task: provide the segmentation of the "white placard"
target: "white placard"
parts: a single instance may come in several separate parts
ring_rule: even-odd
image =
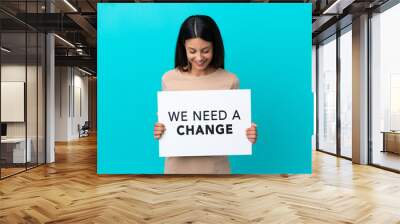
[[[1,122],[24,122],[24,104],[25,96],[24,98],[25,90],[25,82],[1,82]]]
[[[167,129],[159,141],[159,157],[188,156],[238,155],[251,155],[252,151],[252,145],[246,136],[246,129],[251,126],[251,90],[211,90],[209,91],[164,91],[158,92],[158,118],[159,122],[164,124]]]

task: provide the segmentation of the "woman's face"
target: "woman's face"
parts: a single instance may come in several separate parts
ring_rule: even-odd
[[[212,60],[213,54],[213,47],[212,43],[204,40],[200,38],[193,38],[185,41],[185,42],[186,53],[188,60],[192,67],[192,69],[201,70],[205,70],[208,66]]]

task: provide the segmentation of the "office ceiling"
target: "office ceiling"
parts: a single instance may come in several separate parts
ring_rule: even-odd
[[[60,38],[56,37],[56,65],[82,66],[94,72],[96,72],[97,18],[96,12],[98,2],[172,2],[168,0],[135,0],[47,0],[48,3],[46,7],[46,0],[31,1],[13,0],[0,0],[0,19],[1,29],[3,33],[7,33],[4,38],[8,38],[9,47],[18,52],[18,46],[24,46],[24,40],[20,40],[23,35],[19,34],[27,28],[31,31],[50,32],[56,33]],[[296,3],[311,2],[313,5],[312,29],[313,41],[315,43],[336,31],[335,25],[338,20],[342,20],[341,26],[346,26],[346,18],[351,24],[351,17],[367,10],[374,9],[389,0],[251,0],[232,0],[228,2],[267,2],[271,3],[282,2],[292,2]],[[205,2],[193,0],[188,1],[184,0],[179,2]],[[219,1],[210,0],[207,2],[224,2],[223,0]],[[34,46],[33,44],[28,46],[28,52],[30,52],[30,46]]]
[[[312,26],[313,44],[316,44],[330,36],[334,34],[339,28],[339,30],[351,24],[353,17],[357,17],[362,13],[368,12],[372,12],[390,0],[337,0],[315,1],[313,0],[313,22]]]

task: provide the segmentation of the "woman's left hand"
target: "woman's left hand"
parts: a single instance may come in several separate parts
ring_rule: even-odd
[[[249,141],[253,144],[255,144],[257,139],[257,128],[256,124],[252,123],[251,127],[246,129],[246,135]]]

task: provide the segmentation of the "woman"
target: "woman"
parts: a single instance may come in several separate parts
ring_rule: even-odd
[[[195,15],[187,18],[181,26],[176,46],[175,61],[175,69],[169,71],[164,74],[162,78],[162,90],[166,91],[177,90],[214,90],[239,89],[239,79],[234,75],[224,70],[224,48],[222,38],[219,30],[216,24],[211,17],[202,15]],[[165,174],[230,174],[230,166],[227,156],[196,156],[194,157],[167,157],[165,163]],[[251,143],[255,144],[257,136],[256,126],[254,124],[246,130],[247,137]],[[154,138],[160,139],[165,130],[164,124],[156,123],[154,129]]]

